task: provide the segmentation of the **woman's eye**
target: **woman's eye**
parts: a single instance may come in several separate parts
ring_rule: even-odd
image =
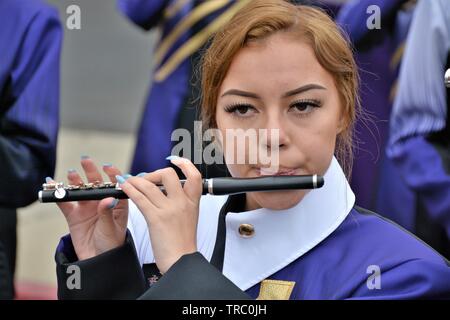
[[[225,111],[229,113],[232,113],[239,116],[248,116],[252,114],[255,109],[255,108],[250,105],[242,104],[238,104],[236,105],[232,105],[225,108]]]
[[[301,100],[303,101],[298,101],[291,104],[291,108],[294,108],[294,112],[301,114],[306,114],[312,111],[314,109],[312,108],[317,108],[321,106],[321,104],[319,101],[315,100]]]

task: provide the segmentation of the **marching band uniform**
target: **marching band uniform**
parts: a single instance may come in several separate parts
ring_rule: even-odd
[[[402,0],[353,0],[343,4],[335,20],[347,33],[355,49],[355,59],[360,70],[359,74],[361,83],[360,96],[362,109],[366,114],[370,114],[376,123],[371,123],[366,120],[357,120],[355,127],[358,142],[353,163],[351,185],[355,193],[359,206],[380,212],[385,212],[376,207],[377,192],[384,189],[385,185],[378,179],[386,156],[384,152],[389,134],[389,120],[395,95],[398,73],[406,38],[414,11],[410,1]],[[368,29],[367,22],[369,15],[367,11],[369,7],[378,7],[380,15],[380,28]]]
[[[199,61],[201,50],[210,36],[229,20],[233,14],[246,4],[249,0],[224,0],[214,1],[192,0],[118,0],[118,9],[134,23],[145,30],[149,30],[155,27],[161,27],[161,35],[153,55],[154,71],[151,88],[141,120],[130,172],[134,174],[153,171],[168,166],[166,157],[171,154],[172,145],[171,135],[175,128],[188,129],[194,137],[194,121],[199,119],[199,111],[193,101],[199,90],[199,83],[195,82],[193,78],[195,63]],[[227,176],[228,172],[224,165],[212,165],[206,170],[205,166],[198,166],[199,170],[205,178],[216,176]],[[194,141],[190,151],[194,152]]]
[[[16,247],[16,208],[27,206],[37,200],[37,193],[42,184],[41,181],[47,176],[53,176],[56,162],[56,146],[59,123],[59,64],[62,33],[57,10],[39,1],[19,0],[2,0],[0,4],[0,170],[1,181],[0,186],[0,250],[4,249],[6,254],[0,253],[0,298],[13,298],[13,276],[15,267]],[[2,266],[3,256],[7,264]]]
[[[271,210],[264,208],[245,211],[245,194],[226,196],[201,196],[197,237],[198,252],[182,256],[164,275],[159,274],[154,259],[146,222],[136,206],[130,200],[130,208],[126,243],[122,246],[90,259],[78,262],[69,235],[62,238],[56,253],[58,284],[58,297],[62,299],[90,298],[194,299],[380,299],[450,298],[450,267],[448,262],[432,249],[391,222],[373,213],[355,206],[355,197],[337,160],[334,157],[324,177],[325,184],[322,188],[312,190],[294,207],[284,210]],[[66,285],[70,275],[67,268],[76,264],[81,270],[81,290],[69,290]],[[378,286],[373,286],[372,268],[379,268]]]
[[[378,210],[390,218],[416,234],[446,257],[450,258],[450,106],[450,90],[444,86],[444,72],[450,65],[450,2],[439,1],[419,1],[414,16],[406,44],[404,58],[400,73],[397,97],[392,111],[389,142],[387,152],[389,158],[384,169],[383,179],[388,179],[390,183],[382,183],[385,187],[379,197]]]

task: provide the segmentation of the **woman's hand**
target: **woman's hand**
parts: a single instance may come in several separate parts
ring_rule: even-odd
[[[128,199],[119,200],[110,197],[101,200],[70,202],[62,202],[56,203],[65,216],[69,229],[76,254],[81,261],[95,256],[124,244],[126,234],[128,214]],[[83,156],[81,164],[89,183],[93,183],[97,181],[103,182],[102,176],[92,159]],[[76,185],[84,183],[79,174],[74,170],[69,170],[67,177],[69,184]],[[111,182],[116,182],[115,176],[121,174],[119,170],[111,165],[104,165],[103,170],[109,177]]]
[[[197,252],[196,238],[200,199],[202,192],[202,176],[195,166],[187,159],[171,156],[172,163],[179,167],[187,178],[183,187],[180,182],[178,176],[173,168],[160,169],[142,176],[130,177],[126,181],[121,177],[117,177],[122,189],[137,206],[144,216],[148,225],[152,247],[156,263],[161,273],[165,273],[182,255]],[[164,184],[167,196],[154,184]]]

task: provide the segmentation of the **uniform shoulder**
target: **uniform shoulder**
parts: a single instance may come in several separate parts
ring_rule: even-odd
[[[3,10],[2,11],[7,10],[8,13],[20,16],[24,18],[29,18],[34,16],[38,14],[50,16],[58,16],[58,12],[55,7],[41,0],[4,0],[0,2],[0,6]]]
[[[377,298],[382,299],[408,299],[419,298],[450,297],[450,269],[448,261],[425,243],[393,222],[371,211],[355,206],[338,228],[326,239],[310,252],[290,267],[295,272],[302,271],[304,286],[311,289],[304,294],[319,298],[346,299],[350,298],[363,299]],[[372,290],[370,286],[374,278],[377,274],[381,275],[381,290]],[[319,289],[310,281],[304,279],[314,279],[314,283],[322,280],[323,284]],[[331,274],[333,281],[329,281]]]
[[[350,231],[364,246],[369,247],[375,252],[379,251],[382,254],[389,254],[393,257],[404,260],[417,259],[423,259],[436,262],[442,264],[450,265],[448,261],[436,251],[422,240],[396,223],[375,212],[356,206],[351,211],[343,226],[346,231]]]
[[[60,32],[57,34],[49,31],[60,30],[61,28],[61,23],[58,11],[55,7],[51,6],[40,0],[2,0],[0,3],[0,38],[5,39],[11,39],[7,42],[9,46],[8,50],[21,45],[21,43],[25,34],[31,35],[35,38],[35,34],[41,33],[45,33],[52,37],[61,37]]]

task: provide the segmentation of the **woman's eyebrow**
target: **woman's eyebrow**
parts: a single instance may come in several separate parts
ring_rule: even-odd
[[[311,90],[315,89],[326,90],[326,88],[320,85],[316,84],[308,84],[289,91],[285,93],[282,97],[285,98]],[[221,97],[223,97],[227,95],[236,95],[244,97],[252,98],[257,99],[261,99],[261,97],[257,94],[241,90],[235,89],[230,89],[221,95]]]
[[[283,98],[289,97],[298,94],[303,93],[303,92],[315,89],[326,90],[326,88],[320,85],[316,84],[308,84],[292,90],[291,90],[287,92],[283,95]]]
[[[258,95],[254,93],[244,91],[236,89],[232,89],[228,90],[220,96],[223,97],[227,95],[236,95],[244,97],[254,98],[256,99],[260,99],[262,98]]]

